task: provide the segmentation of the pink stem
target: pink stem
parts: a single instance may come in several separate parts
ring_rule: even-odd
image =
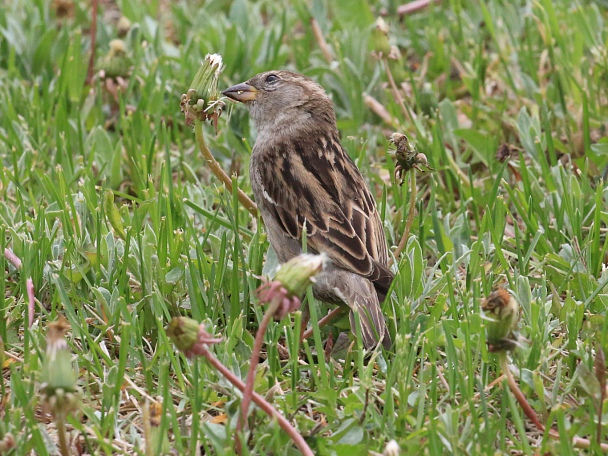
[[[534,410],[529,403],[520,389],[510,370],[506,353],[499,353],[499,359],[501,367],[506,377],[508,385],[522,408],[525,414],[541,432],[545,432],[545,427],[540,421]],[[591,442],[587,439],[574,436],[572,442],[574,447],[587,449],[591,447]],[[548,432],[549,437],[555,440],[559,440],[560,438],[559,432],[549,427]],[[608,452],[608,444],[602,444],[599,445],[602,452]]]
[[[304,439],[289,422],[286,418],[281,415],[276,409],[261,396],[253,391],[252,399],[267,415],[276,419],[279,425],[289,436],[304,456],[314,456],[314,454]],[[245,384],[233,373],[216,358],[205,346],[202,350],[202,354],[214,368],[218,370],[229,381],[243,393],[245,390]]]
[[[397,8],[397,14],[401,17],[405,15],[413,13],[421,10],[429,6],[432,0],[415,0],[408,3],[402,5]],[[439,3],[439,0],[436,0],[436,3]]]
[[[317,325],[320,329],[325,326],[340,316],[344,313],[344,308],[340,307],[336,307],[338,308],[333,309],[325,316],[320,320],[319,320]],[[313,335],[313,328],[312,327],[303,332],[301,337],[301,341],[305,340]]]
[[[26,286],[28,297],[28,315],[29,329],[33,325],[35,309],[35,303],[34,286],[32,278],[28,278],[26,282]]]
[[[22,265],[22,262],[19,257],[14,254],[10,249],[6,248],[5,249],[4,254],[6,258],[16,269],[20,269]]]
[[[256,336],[252,353],[241,404],[241,414],[237,423],[236,434],[237,435],[236,446],[237,453],[241,455],[241,443],[239,435],[244,428],[247,418],[249,407],[251,401],[254,388],[255,376],[255,372],[257,367],[266,329],[270,321],[273,317],[281,303],[281,299],[274,298],[270,303],[257,330]]]
[[[33,281],[30,276],[26,281],[26,287],[28,298],[28,328],[32,328],[34,318],[35,310],[35,293],[34,288]],[[22,265],[22,260],[9,249],[5,247],[4,254],[7,260],[17,269],[21,269]]]

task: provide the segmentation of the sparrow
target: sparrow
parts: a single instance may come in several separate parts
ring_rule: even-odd
[[[248,109],[257,134],[250,162],[250,175],[252,190],[266,228],[269,241],[282,264],[302,252],[302,236],[306,236],[308,252],[327,254],[328,261],[322,273],[317,276],[312,288],[315,298],[334,305],[348,306],[351,330],[356,336],[359,321],[364,347],[373,350],[381,341],[385,348],[390,348],[391,341],[380,305],[388,291],[394,276],[388,267],[388,249],[382,224],[375,201],[360,171],[341,145],[333,104],[323,88],[305,76],[291,71],[267,71],[221,92],[227,97],[244,104]]]

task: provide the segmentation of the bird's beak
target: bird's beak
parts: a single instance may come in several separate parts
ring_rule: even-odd
[[[246,83],[241,83],[227,89],[222,92],[222,94],[236,101],[243,102],[249,102],[255,100],[258,90],[254,87]]]

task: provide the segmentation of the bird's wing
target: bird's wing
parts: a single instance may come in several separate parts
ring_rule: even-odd
[[[264,205],[273,214],[285,233],[296,239],[301,239],[304,225],[306,226],[308,248],[317,252],[325,252],[339,267],[370,279],[380,291],[387,291],[394,276],[387,266],[388,255],[383,227],[372,196],[359,170],[343,149],[337,138],[318,136],[312,142],[310,137],[305,141],[291,141],[287,144],[275,144],[275,153],[271,156],[275,166],[260,166],[259,170],[263,184]],[[277,171],[282,177],[276,176]]]

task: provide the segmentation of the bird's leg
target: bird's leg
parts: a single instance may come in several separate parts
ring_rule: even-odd
[[[319,329],[323,327],[331,322],[335,320],[343,314],[345,310],[349,309],[339,306],[331,311],[324,317],[318,321],[318,325]],[[310,328],[301,332],[301,341],[308,338],[312,336],[313,332],[313,328]],[[304,322],[304,316],[302,322],[302,328],[305,328],[307,324],[309,319],[309,314]]]

